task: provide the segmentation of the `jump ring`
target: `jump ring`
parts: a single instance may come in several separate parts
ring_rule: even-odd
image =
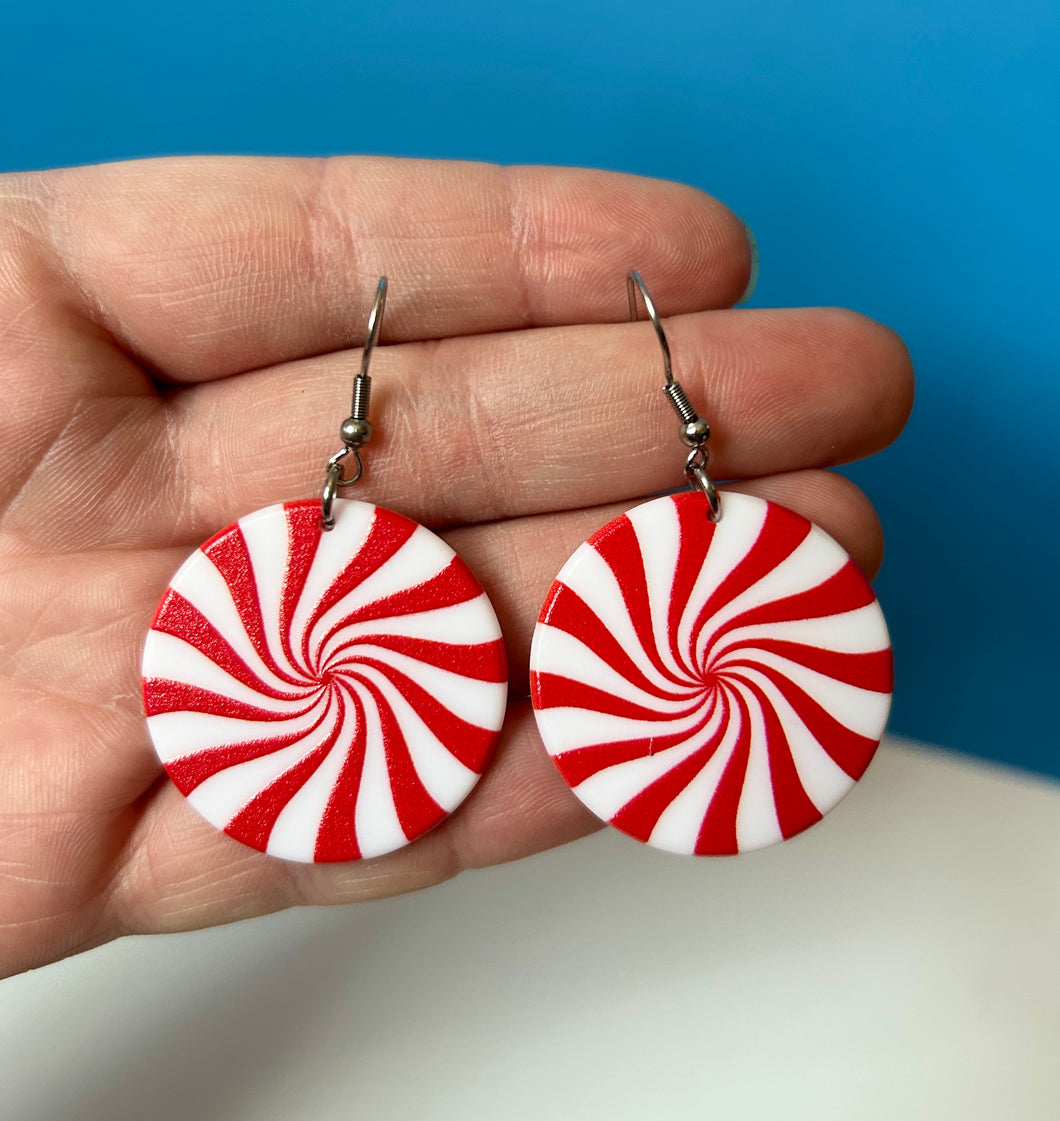
[[[687,458],[685,468],[686,475],[693,487],[703,493],[707,500],[708,506],[708,518],[713,524],[721,520],[721,509],[720,498],[713,482],[706,471],[706,465],[707,457],[705,448],[695,448]]]
[[[321,501],[321,519],[322,527],[326,530],[332,529],[335,525],[333,510],[333,506],[337,488],[340,484],[342,469],[341,463],[336,461],[329,463]]]

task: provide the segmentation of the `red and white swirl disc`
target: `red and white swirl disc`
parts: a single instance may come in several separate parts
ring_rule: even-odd
[[[575,794],[599,817],[641,841],[677,853],[726,854],[752,850],[791,837],[818,821],[862,776],[884,731],[894,679],[887,627],[872,589],[842,548],[812,523],[782,506],[736,492],[724,495],[722,521],[710,524],[702,494],[686,493],[652,500],[607,524],[576,551],[560,572],[544,603],[531,650],[531,695],[544,745]]]
[[[272,506],[248,515],[207,541],[178,571],[159,606],[143,652],[143,685],[149,733],[170,777],[193,806],[214,825],[249,846],[279,857],[305,862],[357,860],[393,851],[423,834],[456,808],[473,788],[495,748],[507,701],[506,659],[498,621],[481,585],[447,544],[416,522],[379,506],[355,501],[337,501],[335,529],[322,532],[318,499]]]

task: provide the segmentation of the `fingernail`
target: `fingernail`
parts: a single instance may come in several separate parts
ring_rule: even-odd
[[[750,252],[751,263],[749,279],[741,298],[737,301],[736,306],[742,305],[748,302],[754,294],[758,281],[760,266],[758,243],[751,228],[743,220],[739,219],[744,230]]]

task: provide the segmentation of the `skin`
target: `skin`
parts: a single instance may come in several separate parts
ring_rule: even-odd
[[[127,934],[195,929],[302,904],[342,903],[405,892],[578,838],[599,826],[569,791],[542,750],[527,697],[528,646],[540,603],[560,565],[587,535],[640,498],[681,483],[682,447],[664,397],[658,347],[649,326],[626,322],[625,272],[638,267],[666,320],[676,373],[713,428],[711,471],[740,489],[783,502],[828,530],[870,576],[881,562],[882,532],[866,496],[826,468],[874,453],[898,436],[912,403],[912,368],[900,339],[872,320],[839,309],[731,310],[749,280],[750,254],[740,222],[716,200],[682,185],[595,171],[359,158],[324,160],[173,159],[0,177],[0,695],[0,975],[28,969]],[[143,721],[139,668],[143,638],[163,589],[188,553],[221,527],[267,504],[318,493],[345,412],[377,276],[389,276],[390,302],[372,369],[374,436],[355,497],[386,505],[441,531],[481,579],[501,618],[511,661],[511,698],[501,746],[482,783],[447,822],[403,851],[361,863],[307,866],[266,858],[214,830],[185,803],[154,758]]]

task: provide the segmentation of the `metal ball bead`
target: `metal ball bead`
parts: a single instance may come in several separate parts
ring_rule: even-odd
[[[371,438],[373,429],[369,420],[350,417],[343,421],[340,430],[341,438],[347,447],[358,447],[368,442]]]
[[[682,424],[680,432],[681,438],[689,447],[695,447],[705,442],[710,437],[710,428],[706,421],[699,418]]]

